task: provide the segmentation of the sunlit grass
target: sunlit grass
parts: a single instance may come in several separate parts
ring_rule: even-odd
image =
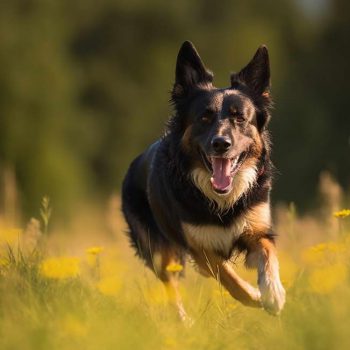
[[[44,277],[54,279],[63,279],[72,278],[78,276],[80,272],[79,263],[79,259],[74,257],[62,257],[60,258],[48,258],[43,260],[39,265],[40,269],[40,274]]]
[[[83,231],[66,233],[57,249],[55,241],[55,232],[51,233],[52,241],[44,245],[40,244],[40,239],[47,238],[45,233],[38,238],[35,244],[26,237],[31,231],[8,227],[0,227],[0,349],[215,349],[346,349],[350,347],[348,332],[350,321],[350,234],[347,216],[339,216],[344,228],[342,234],[333,231],[331,240],[328,232],[319,225],[319,231],[312,232],[314,244],[309,245],[303,238],[305,225],[293,214],[293,236],[281,237],[279,252],[282,280],[287,290],[287,301],[285,309],[280,317],[272,317],[262,310],[246,308],[233,299],[214,279],[206,279],[198,274],[188,261],[186,268],[186,278],[182,280],[180,289],[187,310],[194,322],[192,327],[187,327],[178,320],[175,310],[169,305],[166,292],[161,282],[135,257],[123,234],[117,232],[117,237],[95,236],[88,241]],[[239,258],[235,263],[240,274],[255,284],[255,272],[244,270]],[[170,264],[166,269],[176,273],[182,271],[184,267],[178,264]],[[287,222],[283,229],[291,228],[291,223]],[[44,220],[44,231],[50,222]]]

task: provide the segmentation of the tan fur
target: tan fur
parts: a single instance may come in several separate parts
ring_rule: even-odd
[[[233,206],[236,201],[252,186],[255,181],[257,176],[257,172],[255,164],[254,165],[244,164],[234,177],[232,185],[232,190],[227,194],[222,195],[215,192],[212,187],[211,180],[210,182],[211,175],[208,171],[202,168],[196,168],[191,172],[192,179],[194,183],[210,201],[215,202],[219,208],[220,212],[224,212]]]
[[[183,148],[185,151],[189,151],[190,149],[190,141],[192,129],[192,125],[191,125],[187,127],[183,135],[181,140],[181,144]]]
[[[181,296],[178,289],[179,272],[172,272],[167,269],[168,266],[172,264],[181,264],[178,253],[174,250],[162,250],[159,255],[154,254],[154,268],[159,270],[157,271],[155,270],[156,275],[162,280],[166,288],[167,295],[170,302],[176,309],[181,320],[186,322],[192,323],[191,319],[187,315],[182,302]]]
[[[254,140],[254,142],[251,148],[252,153],[253,153],[256,158],[260,158],[262,152],[263,146],[262,140],[260,135],[256,127],[252,127],[251,129],[253,134],[252,136]]]
[[[271,220],[270,207],[269,203],[265,202],[257,205],[247,211],[245,215],[248,230],[254,232],[261,232],[259,233],[266,232],[271,226]]]
[[[259,290],[250,285],[250,284],[238,276],[236,272],[233,269],[231,263],[221,258],[209,251],[201,250],[203,251],[194,251],[192,255],[199,268],[216,279],[224,286],[233,297],[243,303],[243,304],[255,307],[261,307]]]
[[[246,222],[244,216],[241,216],[236,219],[232,225],[228,228],[213,225],[197,226],[189,224],[184,223],[182,225],[185,236],[188,243],[193,248],[202,250],[203,249],[211,251],[221,251],[225,253],[225,254],[229,254],[231,248],[234,240],[238,239],[244,230],[246,225]]]

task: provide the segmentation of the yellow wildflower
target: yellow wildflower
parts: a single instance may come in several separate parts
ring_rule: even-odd
[[[329,294],[339,286],[345,282],[347,277],[347,270],[345,265],[339,264],[336,264],[318,269],[313,271],[309,277],[309,284],[311,291],[320,294]]]
[[[114,296],[117,295],[121,287],[121,283],[120,279],[115,276],[111,276],[109,277],[105,277],[101,279],[97,285],[97,289],[103,294],[110,296]]]
[[[308,264],[313,265],[323,265],[330,262],[339,261],[343,257],[343,253],[347,252],[345,244],[338,243],[332,242],[327,243],[321,243],[317,245],[311,247],[307,249],[303,252],[303,261]]]
[[[174,263],[172,263],[168,265],[167,264],[166,271],[171,272],[179,272],[183,270],[183,266],[180,264]]]
[[[95,247],[91,247],[87,249],[86,248],[87,258],[87,262],[90,267],[96,267],[99,263],[99,257],[100,253],[105,249],[102,247],[97,246]]]
[[[74,257],[62,257],[58,258],[50,258],[46,259],[41,263],[40,268],[40,273],[44,276],[48,278],[57,279],[62,279],[74,277],[78,276],[80,271],[79,266],[79,259]]]
[[[337,218],[344,218],[350,216],[350,209],[344,209],[340,211],[338,211],[333,213],[333,216]]]
[[[102,247],[97,246],[95,247],[91,247],[87,249],[86,248],[86,253],[93,255],[98,255],[105,249]]]

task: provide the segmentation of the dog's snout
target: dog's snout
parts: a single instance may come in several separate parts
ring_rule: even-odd
[[[232,143],[230,139],[230,138],[223,136],[215,136],[212,140],[212,144],[213,150],[217,153],[223,153],[227,151],[230,147]]]

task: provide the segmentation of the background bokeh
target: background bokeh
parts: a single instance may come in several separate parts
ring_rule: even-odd
[[[274,143],[273,159],[279,171],[273,196],[274,201],[295,202],[300,209],[314,206],[317,197],[316,192],[321,171],[329,170],[345,189],[350,187],[350,121],[348,106],[350,48],[349,44],[350,2],[345,0],[251,0],[241,1],[223,0],[216,2],[205,0],[186,1],[140,0],[59,0],[12,0],[0,2],[0,154],[1,206],[19,202],[25,219],[36,213],[43,195],[49,195],[57,215],[68,213],[74,204],[87,199],[103,200],[112,193],[118,191],[129,162],[162,132],[164,124],[171,112],[168,101],[173,79],[177,52],[184,39],[193,41],[207,66],[214,71],[216,86],[228,86],[230,72],[239,70],[252,56],[262,42],[268,46],[271,58],[273,91],[276,104],[271,125]]]

